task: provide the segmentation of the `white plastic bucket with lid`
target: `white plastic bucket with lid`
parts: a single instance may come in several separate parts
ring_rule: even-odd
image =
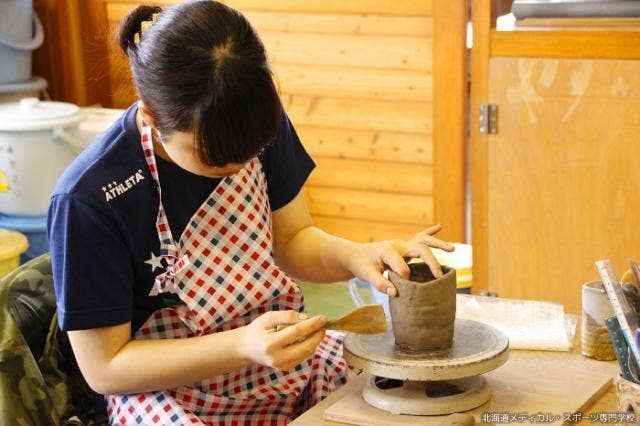
[[[39,47],[45,38],[42,25],[32,8],[32,0],[0,0],[0,65],[0,84],[23,82],[28,82],[31,78],[31,52]]]
[[[51,193],[58,178],[83,147],[81,142],[76,141],[67,131],[83,120],[84,114],[77,106],[69,103],[40,101],[36,98],[26,98],[16,103],[0,104],[0,213],[8,215],[23,216],[42,216],[46,214]]]
[[[30,80],[26,82],[16,83],[0,84],[0,103],[12,102],[16,102],[23,98],[32,97],[40,98],[44,94],[46,98],[46,91],[48,84],[44,78],[37,76],[32,76]]]

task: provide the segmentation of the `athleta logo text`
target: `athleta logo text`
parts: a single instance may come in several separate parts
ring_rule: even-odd
[[[140,181],[145,179],[140,168],[138,171],[123,181],[121,182],[113,181],[109,183],[102,187],[102,191],[104,192],[107,203],[108,202],[116,198],[126,192],[140,182]]]

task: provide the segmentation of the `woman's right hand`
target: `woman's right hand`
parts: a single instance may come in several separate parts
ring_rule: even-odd
[[[326,324],[327,318],[323,316],[318,316],[307,319],[306,315],[290,310],[288,311],[270,311],[258,317],[245,328],[240,343],[240,352],[246,359],[259,364],[285,371],[296,366],[312,355],[324,337],[324,331],[320,329]],[[276,331],[278,325],[289,325],[285,328]]]

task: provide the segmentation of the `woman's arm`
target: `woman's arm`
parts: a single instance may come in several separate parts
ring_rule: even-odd
[[[334,236],[314,227],[301,191],[293,200],[283,207],[273,212],[274,255],[277,264],[294,277],[315,282],[334,282],[357,276],[374,285],[378,290],[395,295],[395,287],[381,274],[385,269],[390,268],[402,276],[407,276],[409,272],[404,257],[420,257],[427,263],[435,276],[441,276],[443,271],[428,247],[434,247],[453,252],[454,246],[431,236],[441,229],[440,225],[433,226],[417,234],[410,240],[395,240],[367,243],[358,243]]]
[[[108,327],[85,330],[69,331],[69,339],[83,376],[92,389],[101,394],[128,394],[172,388],[183,385],[187,385],[256,363],[283,370],[291,368],[313,354],[324,335],[324,331],[317,331],[327,322],[325,317],[306,318],[294,311],[271,311],[260,316],[247,326],[208,335],[181,339],[163,339],[131,340],[131,323]],[[294,324],[281,331],[274,333],[276,326],[282,324]]]
[[[276,263],[288,273],[296,278],[318,282],[333,282],[349,278],[353,275],[340,260],[342,255],[355,249],[356,243],[328,234],[314,226],[301,191],[291,202],[272,213],[274,239],[273,244]]]

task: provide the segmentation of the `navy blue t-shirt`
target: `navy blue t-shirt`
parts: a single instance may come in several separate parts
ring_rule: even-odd
[[[175,294],[162,294],[154,297],[148,296],[159,268],[152,274],[152,264],[144,262],[159,252],[159,241],[155,225],[158,208],[158,194],[145,160],[135,119],[137,108],[134,104],[106,132],[82,152],[62,175],[53,192],[48,215],[48,232],[50,241],[59,325],[62,330],[80,330],[116,325],[131,321],[133,330],[137,330],[154,310],[180,302]],[[314,166],[287,117],[283,114],[278,137],[259,157],[267,180],[269,202],[273,211],[290,202],[299,192]],[[195,175],[156,155],[164,205],[174,240],[178,240],[191,217],[221,180]]]

